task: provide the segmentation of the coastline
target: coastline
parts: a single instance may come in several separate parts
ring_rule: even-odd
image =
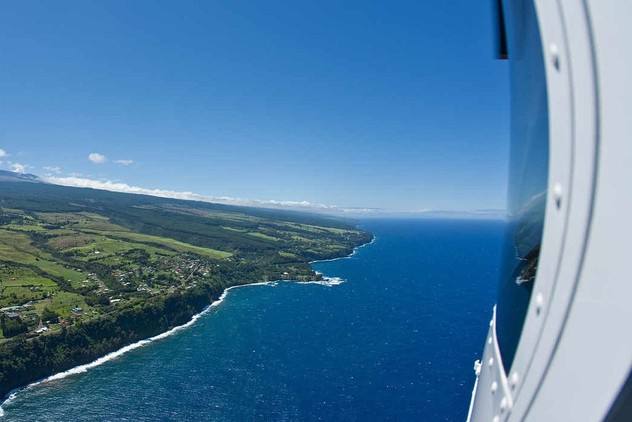
[[[0,403],[0,419],[5,415],[3,406],[11,402],[20,392],[48,382],[62,379],[77,374],[84,373],[93,368],[116,359],[130,351],[140,348],[159,340],[172,336],[178,332],[194,325],[196,321],[216,307],[220,305],[226,298],[230,290],[243,287],[258,286],[268,286],[273,287],[282,282],[301,284],[315,284],[328,287],[332,287],[343,283],[347,281],[339,277],[331,276],[325,276],[321,272],[314,270],[317,275],[321,275],[321,280],[302,281],[286,280],[280,280],[239,284],[225,288],[220,296],[208,305],[201,311],[193,315],[190,320],[183,324],[174,327],[166,331],[145,339],[132,343],[98,358],[91,362],[77,366],[30,383],[24,386],[9,391]],[[372,235],[371,241],[357,246],[353,248],[352,252],[347,255],[335,258],[311,261],[309,263],[329,262],[353,257],[359,249],[374,243],[376,239],[376,235]]]
[[[318,260],[310,261],[309,262],[310,265],[315,263],[324,262],[329,262],[343,259],[347,259],[352,257],[356,254],[359,249],[363,248],[372,244],[377,240],[377,238],[373,233],[370,241],[360,245],[354,247],[352,251],[352,252],[347,255],[341,257]]]
[[[91,362],[74,367],[65,371],[60,372],[17,388],[9,392],[0,404],[0,418],[4,416],[3,406],[13,400],[20,392],[48,382],[63,379],[69,376],[87,372],[88,370],[101,365],[107,362],[114,360],[130,351],[143,347],[155,341],[169,337],[174,334],[191,326],[204,315],[222,303],[227,296],[229,290],[242,287],[257,286],[266,285],[275,286],[279,281],[270,281],[268,282],[259,282],[236,285],[225,288],[220,296],[200,312],[192,316],[190,320],[183,324],[175,327],[151,337],[137,341],[105,355]]]

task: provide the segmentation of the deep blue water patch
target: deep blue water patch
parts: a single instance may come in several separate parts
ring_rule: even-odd
[[[3,406],[6,420],[218,420],[235,421],[262,420],[353,421],[384,420],[461,421],[465,419],[474,377],[472,365],[481,352],[495,294],[503,223],[491,221],[435,220],[373,220],[362,223],[378,237],[375,243],[361,249],[351,258],[313,264],[323,274],[345,278],[346,282],[335,287],[281,283],[275,286],[254,286],[232,290],[222,304],[198,320],[197,324],[172,336],[133,351],[84,373],[24,390]]]

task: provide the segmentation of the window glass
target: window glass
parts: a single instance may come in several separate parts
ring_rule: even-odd
[[[511,147],[508,201],[508,222],[503,257],[497,312],[497,334],[504,365],[507,370],[511,368],[522,329],[536,275],[541,244],[546,201],[548,170],[548,116],[545,72],[537,20],[532,0],[512,2],[507,12],[509,56],[511,69]]]

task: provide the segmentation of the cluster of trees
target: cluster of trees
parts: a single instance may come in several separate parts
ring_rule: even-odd
[[[0,328],[5,338],[9,338],[17,336],[28,332],[29,327],[19,316],[13,315],[10,313],[2,313],[0,316]],[[59,315],[54,311],[47,307],[45,307],[41,315],[41,320],[46,322],[57,323],[59,320]]]
[[[45,307],[41,315],[41,320],[46,322],[57,323],[59,320],[59,315],[53,310],[47,307]]]
[[[27,332],[28,326],[18,317],[10,317],[3,313],[0,317],[0,327],[5,337],[13,337],[20,334]]]
[[[110,305],[110,300],[107,295],[103,294],[91,294],[84,296],[85,300],[88,305],[93,306],[100,305],[102,306],[106,306]]]

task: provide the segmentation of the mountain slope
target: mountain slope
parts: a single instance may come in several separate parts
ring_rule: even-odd
[[[26,175],[3,174],[0,180],[0,395],[34,380],[88,361],[137,340],[159,333],[184,322],[220,295],[224,288],[238,284],[283,279],[305,280],[319,278],[308,265],[311,260],[345,256],[355,247],[370,240],[372,236],[339,219],[290,211],[269,210],[162,198],[48,184]]]

